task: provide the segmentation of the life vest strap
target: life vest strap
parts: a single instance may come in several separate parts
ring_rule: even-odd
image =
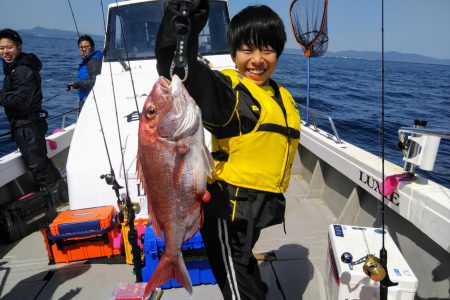
[[[219,151],[210,152],[214,160],[219,161],[228,161],[229,155],[228,153],[224,152],[219,150]]]
[[[296,129],[289,127],[285,127],[280,125],[274,124],[261,124],[258,129],[257,131],[266,131],[279,133],[286,136],[291,138],[298,139],[300,138],[300,131]]]

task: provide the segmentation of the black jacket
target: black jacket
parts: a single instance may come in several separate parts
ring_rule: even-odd
[[[9,64],[5,63],[3,64],[4,78],[3,88],[0,94],[0,104],[4,106],[5,112],[10,122],[23,119],[32,119],[36,117],[41,110],[42,99],[41,78],[39,73],[42,67],[41,61],[35,54],[21,53],[13,63]]]
[[[202,0],[196,8],[191,13],[191,29],[189,37],[187,54],[188,62],[188,72],[189,76],[185,82],[185,86],[202,111],[202,117],[204,125],[211,133],[217,137],[231,136],[239,134],[238,121],[237,119],[230,120],[235,110],[236,100],[235,93],[231,87],[231,81],[228,77],[217,71],[213,71],[207,66],[197,60],[198,48],[198,36],[205,25],[208,18],[209,10],[208,1]],[[155,49],[158,73],[166,78],[170,78],[170,67],[176,47],[176,37],[171,25],[172,20],[175,12],[168,5],[158,32]],[[184,78],[184,72],[176,68],[175,73],[179,74],[180,78]]]
[[[185,86],[201,110],[204,127],[217,138],[228,138],[252,131],[258,122],[259,114],[252,109],[252,105],[259,105],[251,96],[249,92],[240,93],[239,102],[236,96],[236,92],[232,87],[231,79],[219,71],[215,71],[205,64],[197,59],[198,51],[198,36],[208,20],[209,10],[208,0],[200,0],[190,13],[191,29],[189,35],[187,51],[188,69],[188,76],[185,82]],[[170,68],[176,47],[176,37],[172,25],[172,21],[176,13],[169,4],[166,9],[158,32],[155,49],[158,74],[170,79]],[[174,72],[182,78],[184,77],[184,70],[175,68]],[[277,90],[275,83],[271,82],[272,87]]]

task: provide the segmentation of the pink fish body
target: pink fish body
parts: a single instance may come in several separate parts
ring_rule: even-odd
[[[165,249],[153,274],[145,289],[145,295],[150,294],[154,289],[174,277],[192,296],[192,284],[184,262],[181,250],[182,243],[193,236],[203,226],[203,203],[210,201],[210,195],[206,188],[206,181],[214,167],[212,157],[205,143],[200,109],[184,87],[179,77],[174,75],[171,82],[162,77],[156,82],[143,107],[140,117],[138,139],[137,170],[138,176],[147,195],[148,211],[155,234],[160,238],[164,233],[165,243]]]

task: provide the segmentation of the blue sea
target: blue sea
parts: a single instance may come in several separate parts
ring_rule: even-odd
[[[344,58],[321,57],[310,59],[310,107],[314,110],[318,125],[328,132],[332,132],[325,119],[329,114],[334,121],[340,138],[381,157],[381,140],[380,136],[381,114],[381,61]],[[427,128],[450,130],[450,66],[385,61],[384,108],[384,141],[385,159],[403,166],[402,152],[397,149],[399,127],[411,127],[416,119],[428,121]],[[44,65],[41,74],[44,99],[43,108],[48,110],[51,118],[78,106],[78,98],[76,92],[66,92],[66,84],[76,79],[77,66],[80,60],[76,40],[47,38],[24,37],[24,51],[36,53]],[[299,48],[297,54],[283,54],[273,77],[289,89],[298,103],[306,106],[307,61]],[[442,139],[434,170],[426,173],[416,169],[419,174],[450,188],[450,140]],[[15,146],[9,139],[1,138],[9,129],[4,110],[0,108],[0,157],[14,150]],[[49,133],[60,125],[50,125]],[[74,122],[74,114],[65,123]],[[307,115],[302,111],[302,119]],[[2,73],[0,79],[3,83]]]

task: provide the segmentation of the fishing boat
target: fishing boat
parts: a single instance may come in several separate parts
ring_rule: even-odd
[[[380,284],[365,273],[376,262],[383,246],[387,252],[387,271],[392,281],[400,284],[388,288],[388,299],[448,299],[450,287],[450,189],[414,173],[415,168],[432,170],[440,139],[450,137],[447,130],[429,130],[418,123],[408,128],[399,128],[399,140],[404,149],[405,166],[396,165],[340,139],[337,131],[317,128],[310,113],[311,123],[302,122],[300,145],[294,162],[290,185],[287,194],[286,223],[265,229],[253,251],[259,260],[263,279],[269,287],[267,299],[377,299]],[[109,4],[102,69],[76,123],[49,136],[49,155],[66,179],[68,187],[68,198],[58,210],[73,210],[114,204],[119,211],[120,201],[128,196],[136,209],[136,218],[147,218],[147,199],[136,176],[138,113],[158,76],[153,51],[154,40],[163,11],[162,0],[132,0]],[[119,283],[132,283],[136,281],[132,265],[126,263],[122,255],[64,263],[50,264],[41,232],[35,232],[12,244],[2,244],[0,248],[0,298],[5,299],[108,299]],[[234,68],[227,49],[225,34],[229,16],[226,0],[211,1],[211,16],[200,37],[200,57],[215,69]],[[21,189],[25,189],[30,177],[16,151],[0,159],[0,204],[13,201]],[[194,299],[222,299],[219,288],[213,284],[194,285]],[[188,293],[182,288],[163,289],[162,299],[189,299]],[[335,127],[330,117],[330,129]],[[303,116],[305,108],[299,107]],[[385,176],[391,180],[388,186]]]

